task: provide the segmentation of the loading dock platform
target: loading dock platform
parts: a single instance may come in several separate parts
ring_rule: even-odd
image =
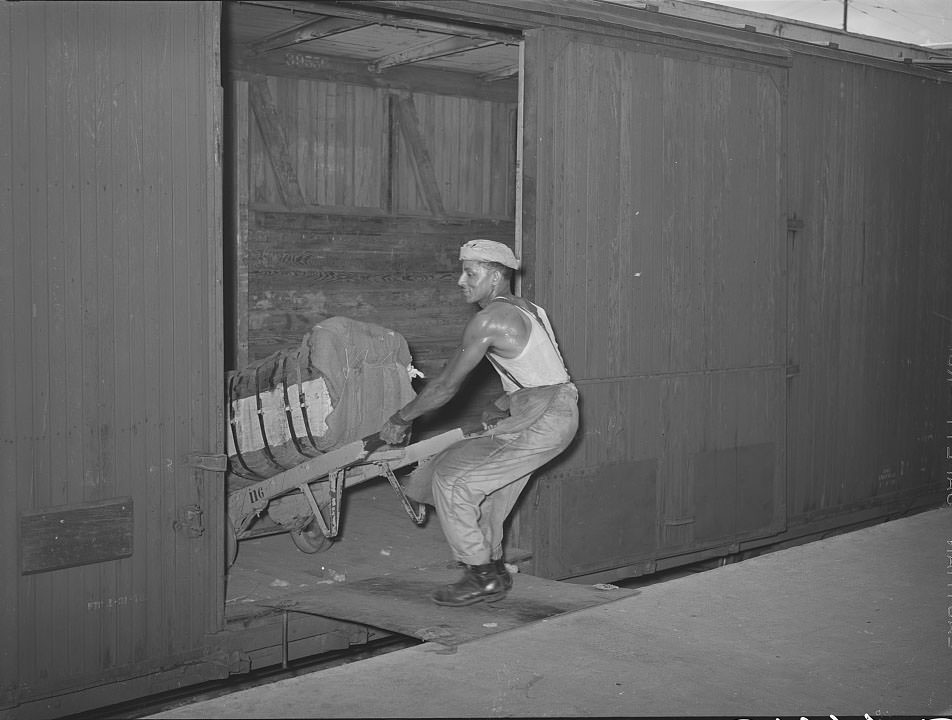
[[[451,647],[434,642],[156,714],[160,718],[277,717],[417,717],[720,715],[823,716],[904,714],[919,717],[949,717],[952,712],[952,654],[948,632],[952,508],[944,507],[640,589],[640,594],[550,618]],[[516,576],[517,589],[527,578]]]

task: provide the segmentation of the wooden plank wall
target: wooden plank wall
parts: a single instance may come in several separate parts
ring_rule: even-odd
[[[791,77],[789,208],[802,224],[791,235],[791,256],[797,265],[796,282],[791,288],[791,359],[800,369],[790,382],[790,487],[788,503],[791,523],[803,523],[871,505],[902,507],[900,498],[926,498],[940,490],[937,443],[943,420],[943,362],[947,356],[952,302],[952,218],[947,193],[952,183],[952,84],[881,66],[807,55],[797,56]]]
[[[533,485],[519,514],[515,544],[536,550],[535,570],[546,575],[564,576],[624,567],[777,531],[783,522],[785,296],[781,169],[784,68],[708,57],[674,48],[545,30],[527,39],[527,102],[537,104],[526,130],[527,218],[526,252],[532,269],[528,291],[550,310],[569,368],[581,391],[582,426],[574,446]],[[589,518],[579,512],[592,494],[602,499]]]
[[[7,311],[0,313],[0,369],[0,475],[6,497],[0,505],[0,546],[6,550],[0,553],[0,605],[6,610],[0,613],[0,634],[5,640],[0,646],[0,709],[15,704],[19,685],[18,597],[18,584],[15,580],[19,572],[18,555],[5,549],[17,547],[18,505],[19,484],[15,480],[21,453],[17,452],[15,438],[17,434],[17,404],[15,389],[19,382],[16,375],[18,369],[12,340],[22,325],[8,309],[15,308],[14,263],[16,255],[28,251],[23,242],[14,243],[12,147],[14,107],[10,100],[14,89],[10,69],[13,65],[11,34],[13,28],[12,15],[9,5],[0,10],[0,127],[0,302]],[[24,448],[22,461],[29,462]]]
[[[246,173],[237,183],[247,182],[247,230],[242,245],[239,284],[246,283],[246,296],[238,293],[239,311],[246,316],[247,336],[236,354],[238,366],[299,342],[315,323],[338,314],[392,328],[407,337],[416,366],[428,376],[436,375],[457,344],[473,309],[462,301],[457,286],[459,245],[477,236],[514,243],[515,103],[370,87],[339,82],[268,76],[265,83],[284,137],[267,136],[247,104],[236,109],[247,116],[247,149]],[[273,164],[273,144],[286,141],[290,163],[302,196],[301,206],[288,208]],[[421,185],[414,155],[424,148],[436,183],[429,189],[439,193],[438,213]],[[477,395],[500,391],[491,373],[479,373],[473,384]],[[243,88],[258,81],[235,81],[235,97],[244,98]],[[399,123],[418,122],[411,137]],[[397,101],[414,112],[395,115]],[[445,416],[456,417],[452,407]]]
[[[391,97],[403,97],[412,100],[417,113],[443,199],[446,214],[511,219],[514,211],[515,104],[419,92],[413,93],[329,81],[268,77],[266,81],[282,124],[306,205],[389,210],[396,214],[429,214],[429,209],[417,186],[407,142],[399,131],[391,133]],[[253,207],[283,205],[259,125],[251,123],[249,149],[251,200]]]
[[[249,320],[252,355],[261,358],[280,348],[299,342],[315,323],[337,314],[375,323],[400,331],[415,348],[414,358],[422,370],[431,371],[460,340],[462,329],[473,310],[462,301],[456,282],[459,268],[458,246],[475,235],[511,243],[513,224],[508,221],[477,221],[414,217],[351,217],[338,215],[256,212],[249,236]]]
[[[139,675],[203,654],[205,633],[217,628],[222,607],[221,477],[188,466],[189,452],[221,453],[221,253],[216,155],[218,8],[211,3],[63,3],[7,3],[0,7],[0,282],[4,303],[2,357],[2,530],[0,650],[0,707]],[[18,531],[33,532],[22,518],[53,510],[68,519],[115,500],[121,513],[131,512],[132,555],[118,548],[110,560],[21,575]],[[204,509],[205,534],[194,540],[172,530],[184,505]],[[80,708],[65,704],[63,714]]]
[[[447,212],[456,215],[513,219],[515,206],[515,172],[516,106],[512,103],[493,102],[471,98],[415,93],[413,97],[426,139],[433,143],[434,170]],[[406,143],[402,137],[394,149],[393,211],[416,213],[426,208],[412,177]]]

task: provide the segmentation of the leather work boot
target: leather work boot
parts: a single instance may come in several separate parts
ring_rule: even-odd
[[[508,571],[502,558],[493,560],[497,574],[502,582],[503,589],[508,592],[512,588],[513,582],[512,576]]]
[[[464,565],[464,573],[461,579],[455,583],[444,586],[433,592],[431,597],[435,603],[448,606],[464,606],[483,601],[490,602],[500,600],[505,597],[507,589],[502,578],[497,572],[495,564],[491,562],[483,565]]]

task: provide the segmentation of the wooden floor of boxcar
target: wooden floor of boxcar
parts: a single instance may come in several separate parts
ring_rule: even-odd
[[[409,518],[395,493],[384,479],[344,491],[338,537],[326,548],[314,554],[303,553],[295,547],[287,532],[240,541],[236,560],[226,577],[226,621],[248,614],[249,606],[280,602],[289,595],[318,591],[329,586],[350,583],[420,567],[447,566],[452,559],[436,517],[428,517],[423,526],[418,526]]]

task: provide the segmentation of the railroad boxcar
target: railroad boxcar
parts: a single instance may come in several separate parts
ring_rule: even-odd
[[[0,287],[4,303],[0,417],[2,483],[0,577],[0,711],[13,717],[56,716],[212,679],[280,660],[289,636],[280,615],[230,617],[227,605],[224,374],[295,343],[316,323],[340,315],[381,324],[405,336],[417,367],[431,376],[452,351],[470,311],[456,294],[457,248],[466,238],[489,237],[510,243],[526,261],[518,290],[548,309],[581,398],[581,430],[570,449],[536,476],[512,518],[509,540],[533,575],[579,582],[609,581],[765,549],[939,505],[946,497],[952,310],[952,81],[949,54],[692,2],[489,0],[331,2],[274,0],[250,3],[4,3],[0,8]],[[296,656],[361,645],[381,631],[333,614],[292,619]],[[417,429],[423,436],[470,419],[500,387],[490,371],[477,373],[463,397]]]

